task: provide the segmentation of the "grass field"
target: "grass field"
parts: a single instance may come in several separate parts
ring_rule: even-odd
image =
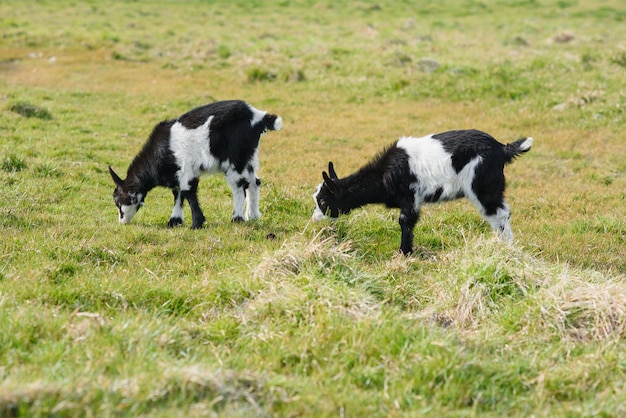
[[[626,15],[626,6],[620,0],[508,1],[260,1],[4,1],[0,8],[0,416],[504,416],[626,416]],[[311,223],[312,194],[330,159],[341,176],[349,174],[398,137],[465,128],[481,128],[505,143],[526,135],[536,138],[531,151],[506,168],[515,246],[502,246],[474,208],[466,200],[426,207],[415,231],[415,254],[408,259],[399,255],[398,212],[372,205],[333,222]],[[209,101],[238,98],[283,117],[285,129],[263,136],[260,153],[263,219],[245,224],[231,224],[232,200],[223,177],[203,178],[199,194],[207,220],[202,230],[190,230],[190,214],[181,228],[167,229],[172,202],[170,190],[154,189],[131,225],[118,224],[107,164],[123,174],[156,123]]]

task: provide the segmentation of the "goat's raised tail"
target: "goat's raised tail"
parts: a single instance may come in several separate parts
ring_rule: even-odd
[[[505,162],[508,163],[512,162],[519,154],[529,151],[533,143],[533,137],[528,137],[526,138],[522,138],[509,144],[505,145],[504,149],[506,158]]]
[[[273,130],[277,131],[281,129],[283,126],[283,121],[281,117],[273,114],[268,113],[264,116],[262,120],[265,125],[267,130]]]

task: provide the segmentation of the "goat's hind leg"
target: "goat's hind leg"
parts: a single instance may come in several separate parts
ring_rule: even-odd
[[[241,174],[233,170],[229,170],[225,176],[233,194],[233,206],[234,206],[232,218],[232,222],[241,222],[245,221],[244,212],[246,197],[246,191],[251,183]]]
[[[251,220],[260,218],[261,214],[259,208],[260,192],[261,180],[252,173],[252,180],[246,192],[246,219]]]
[[[183,200],[180,189],[177,187],[172,189],[172,192],[174,196],[174,207],[170,218],[168,223],[168,227],[172,227],[183,224],[184,217],[183,208]]]

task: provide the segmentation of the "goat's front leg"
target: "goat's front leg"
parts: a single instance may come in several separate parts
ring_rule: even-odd
[[[173,227],[182,224],[184,219],[183,206],[183,200],[181,196],[181,190],[177,187],[172,189],[172,192],[174,196],[174,207],[170,218],[168,223],[168,227]]]
[[[414,210],[414,207],[409,209],[401,209],[399,218],[399,222],[401,230],[401,242],[400,249],[405,256],[407,256],[411,254],[413,250],[413,230],[419,218],[419,211]]]
[[[190,190],[182,190],[180,194],[182,199],[186,199],[188,202],[191,210],[192,218],[192,224],[191,229],[197,229],[202,228],[205,218],[201,209],[197,198],[197,194],[198,178],[193,178],[189,183]]]

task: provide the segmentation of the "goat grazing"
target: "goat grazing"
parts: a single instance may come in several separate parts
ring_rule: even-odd
[[[258,152],[260,136],[269,130],[281,130],[283,118],[257,109],[242,101],[232,100],[212,103],[194,109],[173,120],[163,121],[156,125],[142,149],[129,166],[126,178],[122,180],[109,165],[110,174],[115,184],[113,197],[119,213],[119,222],[128,224],[144,203],[147,193],[157,185],[172,189],[175,204],[167,226],[172,227],[183,223],[183,201],[188,200],[192,216],[192,229],[201,228],[205,220],[197,198],[197,189],[200,175],[222,172],[233,193],[234,206],[233,221],[259,218],[261,214],[258,207],[260,181],[256,174],[259,167]],[[244,219],[244,203],[248,200]]]
[[[477,130],[458,130],[420,137],[402,137],[354,174],[341,179],[337,177],[332,162],[329,162],[328,173],[323,172],[323,181],[317,188],[313,196],[315,203],[313,220],[322,220],[327,214],[333,218],[370,203],[384,204],[388,207],[400,209],[399,223],[401,230],[401,242],[400,249],[406,256],[412,252],[413,229],[419,218],[421,204],[446,201],[465,197],[473,203],[503,241],[513,242],[513,234],[509,223],[510,210],[504,199],[505,179],[503,171],[504,165],[511,162],[515,157],[531,148],[533,137],[523,138],[506,145],[501,144],[488,134]]]

